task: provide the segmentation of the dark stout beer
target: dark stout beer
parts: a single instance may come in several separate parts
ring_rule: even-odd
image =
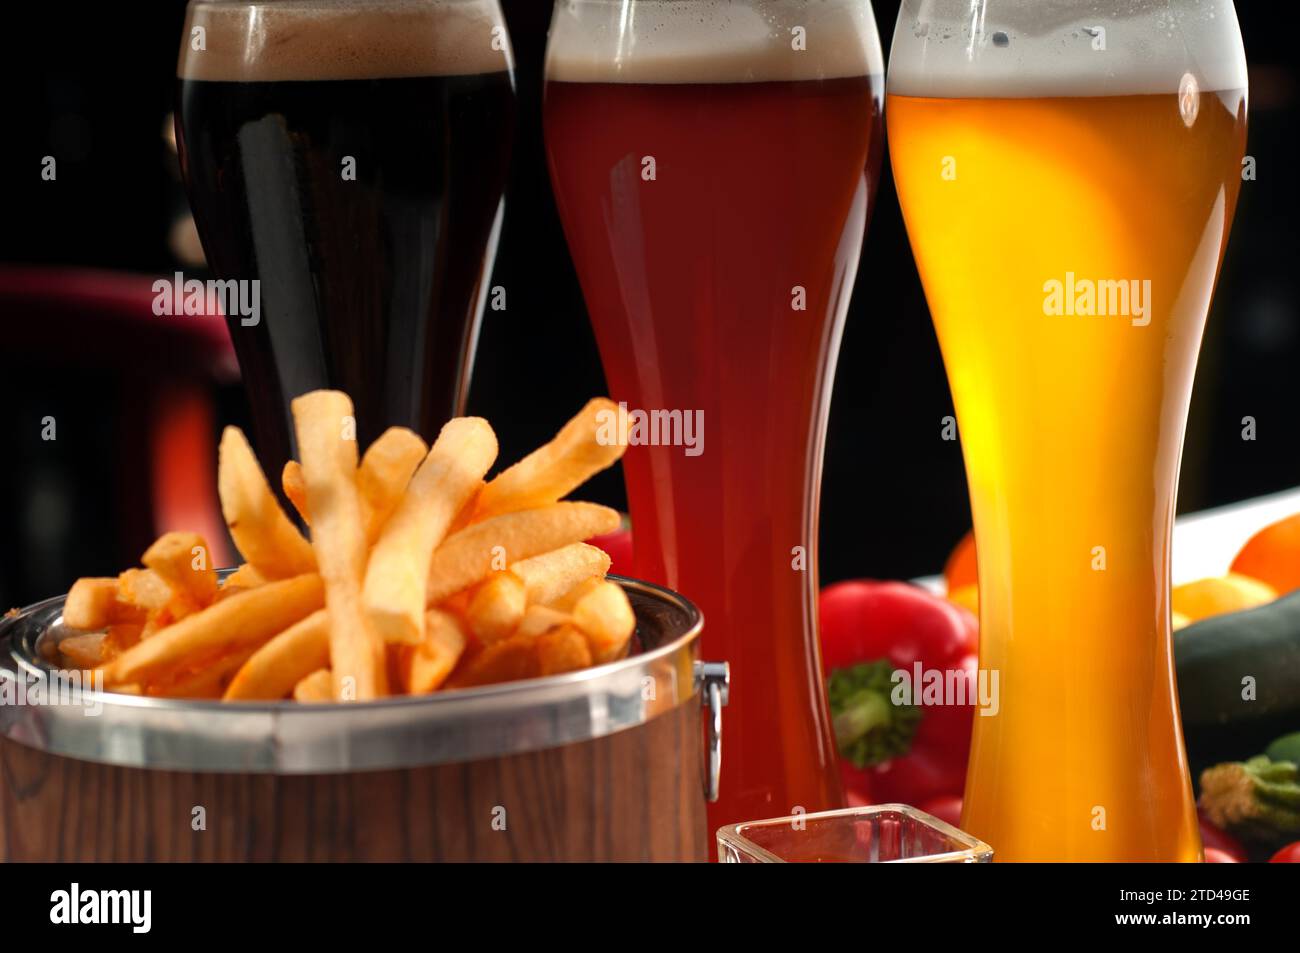
[[[389,423],[403,423],[431,439],[445,420],[463,409],[477,331],[496,241],[513,124],[514,98],[509,56],[495,3],[483,0],[389,0],[355,3],[292,0],[288,3],[192,3],[180,59],[177,121],[181,160],[195,218],[212,270],[222,279],[260,280],[261,322],[251,327],[232,314],[228,321],[250,399],[258,451],[267,466],[278,468],[292,451],[288,404],[294,396],[319,387],[339,388],[353,395],[362,446]],[[204,27],[206,50],[193,50],[194,27]]]

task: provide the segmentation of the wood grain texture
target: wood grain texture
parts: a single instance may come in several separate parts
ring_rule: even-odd
[[[639,727],[581,744],[487,761],[403,770],[334,775],[198,774],[106,766],[49,754],[0,738],[0,861],[705,861],[709,850],[701,781],[701,725],[698,698]],[[192,829],[195,806],[206,811],[206,831]]]

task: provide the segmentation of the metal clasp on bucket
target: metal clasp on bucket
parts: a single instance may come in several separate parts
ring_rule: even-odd
[[[702,695],[702,703],[708,711],[706,752],[707,772],[705,779],[705,792],[708,802],[716,802],[719,797],[722,748],[722,708],[728,704],[730,675],[728,662],[709,662],[695,661],[694,673],[697,689]]]

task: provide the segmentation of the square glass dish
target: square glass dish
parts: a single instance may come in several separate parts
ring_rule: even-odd
[[[718,857],[722,863],[982,863],[992,861],[993,851],[987,844],[928,814],[902,804],[886,804],[747,822],[723,827],[717,831]]]

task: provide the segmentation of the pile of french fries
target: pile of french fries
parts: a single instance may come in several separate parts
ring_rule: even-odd
[[[594,399],[549,443],[485,483],[497,455],[496,435],[482,418],[450,420],[431,448],[409,429],[391,427],[358,458],[352,403],[344,393],[319,390],[294,400],[292,407],[301,460],[287,463],[281,477],[284,492],[310,530],[310,542],[282,509],[241,430],[227,427],[220,446],[218,483],[223,515],[244,562],[220,583],[200,534],[168,532],[145,551],[142,568],[129,569],[116,578],[82,578],[71,588],[63,612],[63,624],[85,632],[58,641],[63,665],[100,671],[109,690],[152,696],[256,701],[347,702],[503,682],[576,670],[616,659],[627,652],[636,622],[622,587],[606,579],[610,557],[584,540],[618,529],[620,514],[601,505],[561,501],[585,481],[620,458],[626,446],[601,440],[603,412],[618,412],[609,400]]]

